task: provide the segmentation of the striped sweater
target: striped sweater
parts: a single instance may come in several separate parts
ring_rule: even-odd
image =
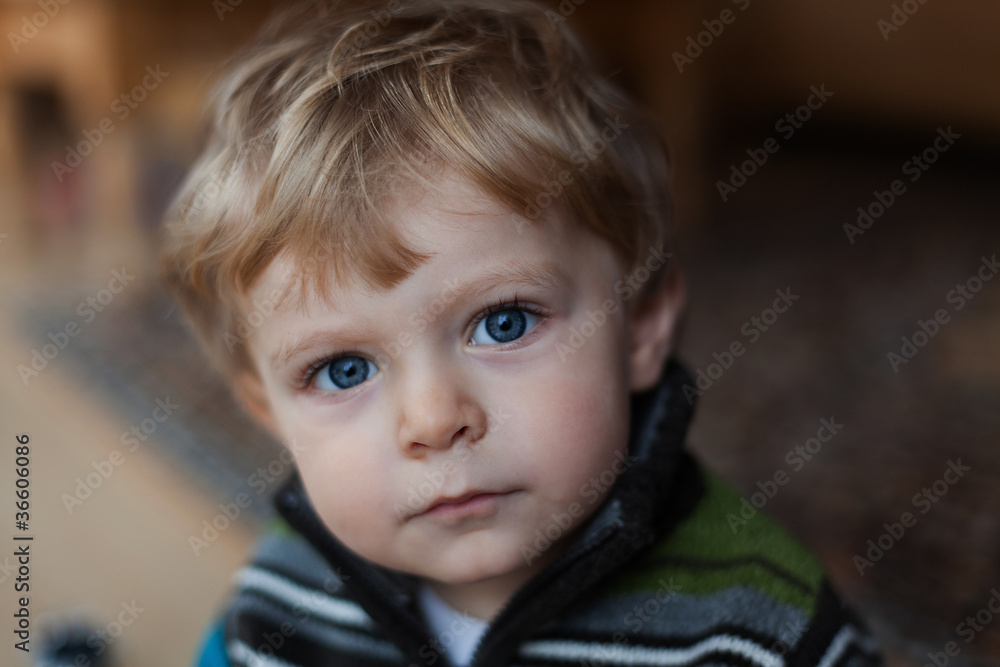
[[[715,475],[702,470],[682,446],[693,406],[683,394],[682,386],[694,384],[686,370],[671,358],[657,387],[633,397],[629,452],[635,462],[623,472],[603,505],[580,531],[564,555],[519,589],[494,619],[477,646],[471,667],[574,665],[797,667],[868,667],[882,664],[873,642],[858,619],[838,600],[818,562],[796,541],[761,512],[734,533],[727,517],[739,514],[741,497]],[[199,665],[265,667],[448,666],[445,650],[462,630],[460,625],[433,637],[417,606],[418,581],[414,577],[376,566],[348,551],[322,524],[295,474],[273,499],[281,517],[263,538],[251,563],[237,573],[235,593],[203,643]]]

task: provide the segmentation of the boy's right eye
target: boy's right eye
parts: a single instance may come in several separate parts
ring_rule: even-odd
[[[322,360],[313,366],[313,375],[316,388],[322,391],[337,392],[352,388],[369,379],[377,372],[376,366],[371,362],[359,356],[353,355],[345,355]]]

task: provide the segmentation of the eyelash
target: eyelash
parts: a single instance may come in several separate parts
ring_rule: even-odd
[[[296,387],[300,390],[307,390],[320,370],[330,363],[342,357],[356,356],[361,357],[365,356],[357,349],[346,349],[322,355],[306,365],[297,375],[295,379]],[[518,310],[526,312],[543,320],[546,315],[535,308],[521,303],[516,294],[512,300],[499,300],[486,306],[472,321],[471,325],[473,332],[481,321],[493,314],[508,310]],[[517,341],[506,344],[507,345],[516,345]],[[541,321],[535,326],[535,330],[541,325]],[[505,345],[499,342],[500,346]]]

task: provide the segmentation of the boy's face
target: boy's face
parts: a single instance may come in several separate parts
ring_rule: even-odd
[[[598,509],[622,463],[629,433],[629,392],[635,389],[635,364],[649,366],[649,359],[637,356],[623,297],[614,287],[626,272],[606,241],[554,215],[545,225],[533,225],[496,205],[463,180],[451,178],[439,192],[403,201],[390,212],[410,243],[434,256],[391,291],[379,294],[354,286],[336,287],[332,306],[309,294],[306,313],[289,306],[268,317],[248,341],[261,381],[243,395],[253,413],[293,450],[305,488],[324,523],[350,550],[380,565],[451,585],[531,572],[532,549],[552,556],[566,546],[570,531]],[[286,285],[289,262],[280,255],[257,281],[248,296],[261,300]],[[665,303],[658,322],[672,322],[678,303]],[[525,273],[546,270],[555,283],[525,279]],[[311,366],[315,372],[301,386],[298,379]]]

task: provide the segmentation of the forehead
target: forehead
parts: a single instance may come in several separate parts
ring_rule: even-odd
[[[297,267],[293,258],[285,254],[266,268],[251,295],[259,300],[285,290],[294,296],[271,313],[257,329],[248,346],[264,367],[282,368],[319,346],[345,347],[389,340],[414,326],[413,317],[429,318],[441,332],[458,325],[458,315],[472,316],[471,310],[484,308],[487,299],[541,299],[568,311],[580,300],[617,298],[613,286],[622,269],[609,241],[569,221],[553,207],[542,223],[533,223],[462,185],[455,184],[412,199],[400,198],[391,210],[391,218],[407,244],[429,258],[408,276],[389,289],[374,289],[356,278],[346,285],[332,285],[333,270],[316,277],[329,281],[329,299],[324,299],[305,284],[291,279]]]
[[[268,266],[248,292],[254,300],[269,298],[277,313],[299,311],[305,314],[317,307],[328,308],[338,312],[351,312],[355,297],[375,297],[396,289],[440,287],[462,283],[473,274],[487,282],[499,282],[505,277],[533,279],[537,283],[554,282],[579,262],[586,233],[554,206],[541,218],[530,220],[486,195],[466,179],[446,173],[440,179],[420,186],[409,184],[396,189],[383,206],[383,216],[403,244],[429,257],[398,284],[386,290],[366,279],[363,271],[346,266],[340,271],[343,279],[337,283],[331,264],[320,260],[314,253],[300,258],[283,249]],[[323,300],[311,285],[312,280],[325,281],[329,298]],[[329,261],[350,262],[350,248],[340,248],[339,256]]]

